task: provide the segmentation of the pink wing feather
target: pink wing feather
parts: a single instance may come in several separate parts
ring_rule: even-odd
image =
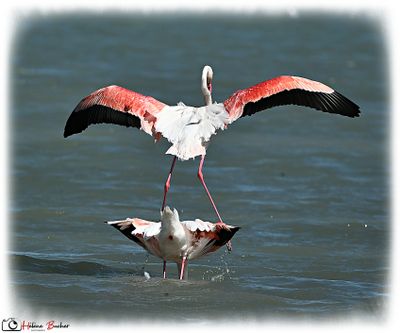
[[[161,258],[161,254],[158,239],[156,239],[160,230],[160,222],[153,222],[137,218],[129,219],[118,221],[110,221],[106,223],[111,225],[122,233],[128,238],[132,240],[152,254]]]
[[[292,76],[281,76],[260,83],[246,89],[236,91],[235,93],[224,102],[224,106],[228,113],[232,122],[241,117],[254,114],[259,111],[276,106],[292,104],[311,107],[326,112],[335,113],[351,117],[358,117],[360,112],[358,106],[342,95],[331,88],[319,82],[300,77]]]
[[[152,135],[157,114],[167,105],[149,96],[145,96],[125,88],[113,85],[97,90],[80,101],[68,119],[64,131],[64,137],[79,133],[86,129],[90,124],[107,123],[111,123],[126,126],[137,127],[142,129],[147,133]]]
[[[189,241],[190,239],[189,255],[189,259],[194,259],[215,251],[227,243],[235,234],[240,228],[235,226],[230,225],[222,226],[218,224],[207,222],[198,219],[194,221],[184,221],[180,222],[184,225]]]

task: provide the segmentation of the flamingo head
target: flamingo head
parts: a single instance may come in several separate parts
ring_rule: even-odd
[[[211,96],[212,90],[212,86],[213,72],[211,67],[207,65],[203,67],[202,76],[202,81],[201,88],[205,101],[206,105],[210,105],[212,103]]]

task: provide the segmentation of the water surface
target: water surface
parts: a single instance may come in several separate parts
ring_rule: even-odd
[[[16,304],[36,313],[47,313],[61,317],[88,320],[92,318],[146,320],[156,310],[158,318],[166,317],[185,322],[200,318],[241,317],[265,319],[288,318],[346,318],[361,314],[373,318],[382,318],[389,291],[387,287],[389,237],[387,147],[388,104],[384,40],[378,25],[364,17],[311,15],[287,16],[155,16],[97,14],[93,15],[55,15],[30,17],[18,31],[12,56],[12,164],[11,247],[8,253],[12,264],[11,284],[17,293]],[[214,138],[208,150],[204,171],[206,181],[226,222],[242,227],[233,240],[234,252],[228,253],[224,250],[190,263],[189,281],[176,281],[176,265],[168,266],[169,280],[161,280],[162,263],[102,222],[106,220],[137,216],[152,220],[158,220],[164,183],[172,158],[163,154],[169,146],[165,141],[154,146],[152,138],[135,129],[108,125],[92,126],[82,134],[66,139],[62,137],[65,121],[81,98],[100,87],[117,84],[173,105],[181,101],[190,105],[203,104],[199,88],[201,69],[206,63],[214,68],[213,94],[216,101],[223,101],[236,90],[282,74],[305,76],[331,85],[361,106],[362,117],[351,119],[294,106],[280,107],[241,119]],[[183,219],[199,218],[215,222],[215,216],[196,175],[198,160],[177,163],[167,203],[178,209]],[[147,281],[143,275],[146,270],[152,278]]]

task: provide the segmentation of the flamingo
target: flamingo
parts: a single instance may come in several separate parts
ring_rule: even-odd
[[[90,124],[109,123],[139,128],[148,134],[153,136],[156,142],[163,136],[172,144],[166,153],[174,156],[164,187],[164,194],[161,208],[163,212],[166,202],[166,197],[170,187],[172,175],[177,160],[187,160],[201,155],[197,175],[218,218],[218,223],[225,225],[207,186],[202,172],[207,148],[210,139],[217,131],[226,129],[228,125],[240,118],[253,115],[258,112],[275,106],[292,104],[309,107],[325,112],[337,114],[349,117],[358,117],[360,113],[359,106],[325,84],[305,78],[296,76],[280,76],[257,84],[248,88],[237,91],[222,103],[212,103],[212,87],[213,71],[210,66],[205,66],[202,71],[201,82],[201,90],[204,98],[205,106],[197,107],[187,106],[181,102],[174,106],[167,105],[150,96],[145,96],[133,91],[114,85],[99,89],[81,100],[69,117],[65,126],[64,137],[83,132]]]
[[[151,254],[160,258],[163,260],[163,278],[166,279],[166,262],[169,260],[176,262],[178,267],[178,275],[181,280],[185,278],[187,271],[187,261],[198,258],[209,253],[214,252],[229,241],[240,228],[235,226],[206,222],[199,219],[186,221],[181,221],[178,213],[176,209],[171,210],[167,205],[161,213],[161,222],[152,222],[137,218],[128,218],[124,220],[106,222],[120,231],[127,237],[135,242],[146,250]]]

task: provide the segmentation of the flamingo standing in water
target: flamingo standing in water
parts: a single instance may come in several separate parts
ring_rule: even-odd
[[[174,156],[172,163],[164,188],[164,195],[160,211],[164,209],[174,167],[177,159],[184,160],[201,156],[197,175],[203,186],[214,210],[218,218],[218,223],[225,225],[204,180],[202,171],[207,147],[211,137],[219,130],[223,130],[230,124],[238,119],[275,106],[292,104],[310,107],[324,112],[333,113],[349,117],[358,117],[360,112],[359,107],[354,103],[336,91],[322,83],[295,76],[282,76],[271,79],[242,90],[237,91],[222,103],[212,103],[212,84],[213,72],[210,66],[205,66],[202,72],[201,88],[206,106],[197,107],[187,106],[180,102],[175,106],[169,106],[151,97],[142,95],[127,89],[114,85],[99,89],[81,100],[67,120],[64,132],[64,137],[79,133],[86,129],[90,124],[105,123],[111,123],[131,127],[136,127],[153,136],[157,142],[163,136],[173,145],[165,152]]]
[[[193,221],[180,221],[179,215],[176,209],[172,211],[167,205],[161,213],[161,222],[152,222],[136,218],[117,221],[106,222],[120,231],[127,237],[135,242],[149,252],[163,260],[163,278],[166,279],[166,262],[170,260],[176,262],[178,266],[179,279],[184,279],[187,272],[187,261],[198,258],[202,256],[215,251],[228,242],[240,228],[235,226],[216,224],[197,219]]]

